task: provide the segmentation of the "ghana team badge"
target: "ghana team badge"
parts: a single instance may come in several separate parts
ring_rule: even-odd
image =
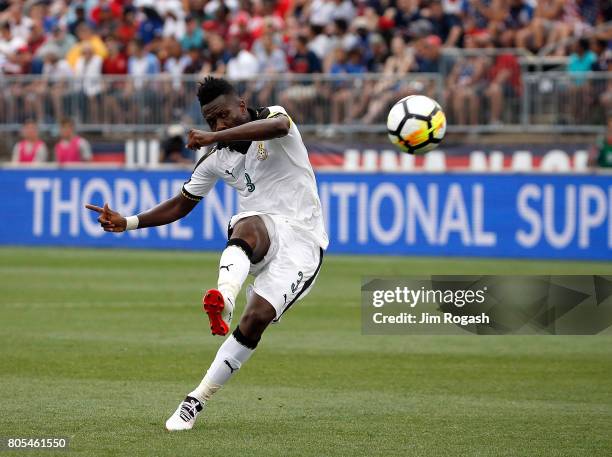
[[[258,144],[257,159],[261,161],[266,160],[268,156],[268,153],[264,146],[264,144],[263,142],[259,142]]]

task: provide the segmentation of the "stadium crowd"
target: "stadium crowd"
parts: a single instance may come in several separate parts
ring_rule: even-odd
[[[269,104],[272,99],[295,111],[320,97],[330,101],[326,113],[309,113],[322,123],[358,122],[379,122],[390,103],[403,95],[434,90],[430,83],[418,83],[418,73],[444,73],[446,109],[454,123],[462,124],[483,123],[482,106],[487,105],[487,122],[503,123],[505,102],[520,97],[522,72],[517,56],[547,47],[552,55],[565,56],[565,70],[571,73],[612,69],[612,30],[597,31],[597,26],[612,20],[612,2],[601,0],[154,0],[54,0],[0,1],[0,122],[33,117],[41,121],[64,118],[73,97],[78,97],[79,113],[68,112],[91,124],[143,122],[168,124],[178,119],[192,100],[193,88],[182,83],[182,75],[218,74],[237,80],[260,77],[258,82],[242,85],[242,89],[255,105]],[[367,73],[384,73],[388,79],[371,80],[364,77],[362,85],[348,84],[339,79],[327,84],[297,80],[275,85],[273,79],[298,74],[350,75],[354,80]],[[604,110],[612,110],[612,80],[594,90],[577,78],[572,89],[577,97],[592,97]],[[445,61],[446,51],[456,49],[470,50],[463,57]],[[571,109],[574,116],[589,116],[584,103]],[[147,76],[162,75],[162,82],[148,83]],[[10,79],[2,76],[39,75],[33,78]],[[479,51],[510,48],[517,50],[488,53]],[[110,82],[101,75],[123,76]]]

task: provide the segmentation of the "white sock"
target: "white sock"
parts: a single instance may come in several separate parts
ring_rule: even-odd
[[[243,249],[235,245],[231,245],[226,247],[221,256],[219,265],[218,290],[223,294],[224,298],[229,298],[233,304],[242,286],[248,275],[250,265],[250,261]]]
[[[232,333],[220,347],[211,365],[206,374],[197,388],[187,395],[196,398],[203,403],[210,399],[210,397],[226,383],[234,373],[238,371],[242,365],[248,360],[254,351],[254,349],[249,348],[237,341]]]

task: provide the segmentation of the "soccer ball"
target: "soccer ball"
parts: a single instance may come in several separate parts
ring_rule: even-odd
[[[403,151],[412,154],[423,154],[432,150],[442,141],[446,130],[446,118],[439,104],[430,98],[422,95],[411,95],[400,100],[392,107],[388,115],[387,122],[388,137],[393,144]]]

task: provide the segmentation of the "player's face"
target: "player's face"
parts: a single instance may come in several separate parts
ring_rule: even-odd
[[[209,125],[212,131],[219,131],[238,126],[244,123],[248,120],[248,114],[245,102],[234,96],[229,96],[222,95],[202,107],[202,114]]]

